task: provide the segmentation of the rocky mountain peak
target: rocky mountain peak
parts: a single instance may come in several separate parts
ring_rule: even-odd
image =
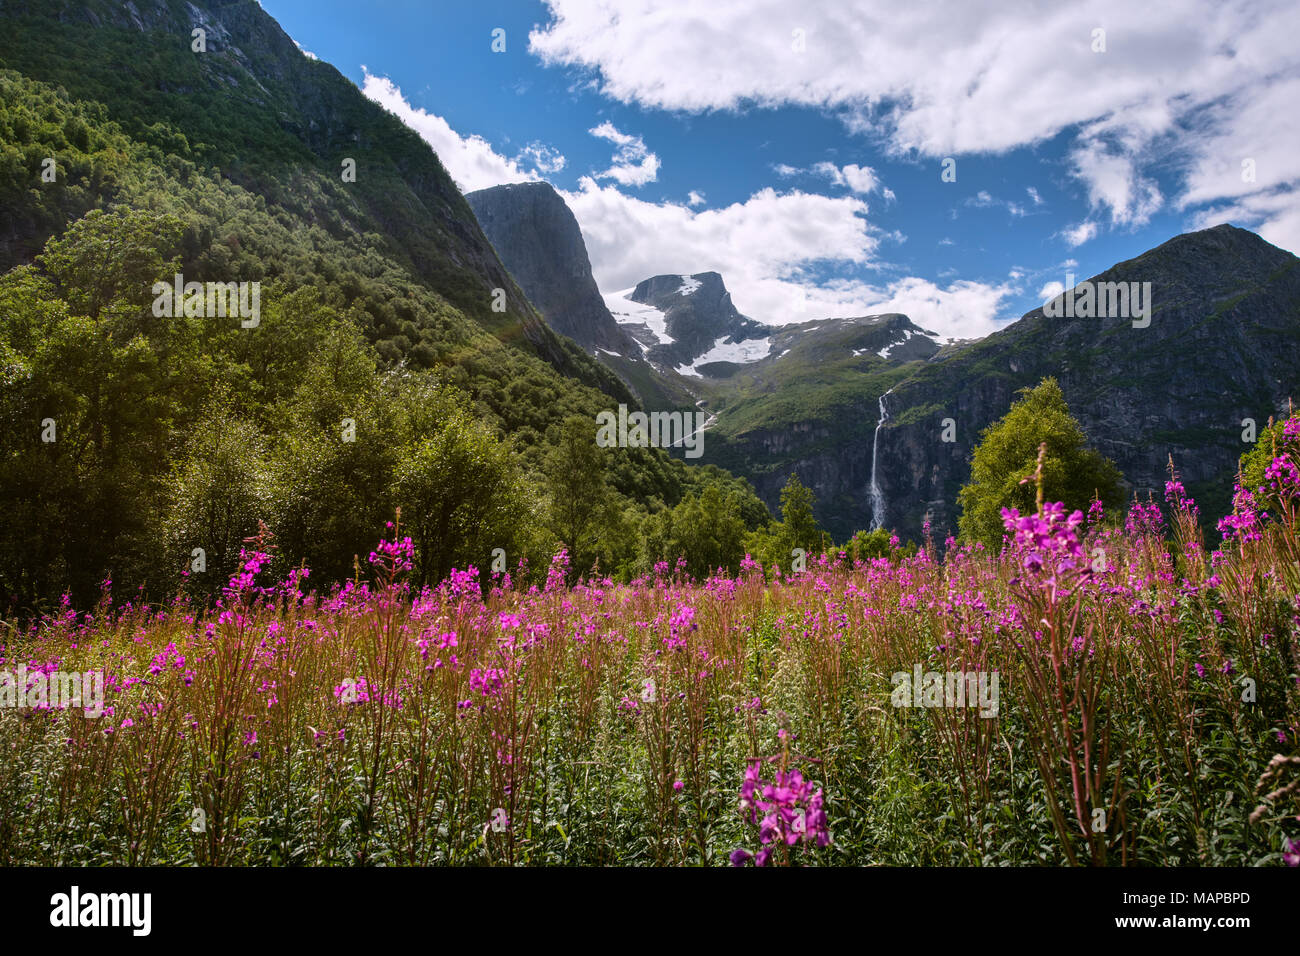
[[[588,350],[604,349],[635,360],[641,350],[610,314],[596,285],[579,224],[559,193],[547,182],[528,182],[497,186],[469,193],[465,196],[483,230],[512,276],[553,330],[572,339]]]
[[[709,271],[689,275],[675,274],[658,275],[641,281],[625,298],[662,313],[666,334],[648,353],[648,357],[662,365],[684,368],[716,351],[726,352],[725,346],[763,339],[771,335],[771,328],[740,313],[733,303],[720,273]]]

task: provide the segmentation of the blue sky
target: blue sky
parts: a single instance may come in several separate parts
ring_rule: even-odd
[[[303,49],[328,62],[427,138],[464,190],[543,177],[561,190],[579,219],[603,293],[658,273],[720,271],[741,311],[768,323],[896,310],[949,337],[979,336],[1039,305],[1070,272],[1084,278],[1184,231],[1229,220],[1299,253],[1300,59],[1293,51],[1300,6],[1274,2],[1154,2],[1137,11],[1126,1],[919,4],[904,10],[872,0],[713,0],[709,5],[680,0],[488,0],[471,4],[403,0],[261,0]],[[955,160],[956,182],[941,180],[944,159]],[[492,51],[495,29],[504,30],[505,52]]]

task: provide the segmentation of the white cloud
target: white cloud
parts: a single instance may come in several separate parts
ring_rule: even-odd
[[[1154,180],[1143,177],[1139,171],[1139,161],[1133,154],[1113,151],[1101,140],[1084,140],[1072,151],[1071,160],[1076,176],[1085,183],[1089,202],[1093,209],[1109,208],[1112,225],[1144,225],[1163,203],[1161,192]]]
[[[617,147],[611,168],[595,175],[597,179],[606,178],[612,179],[625,186],[640,186],[656,180],[660,162],[657,156],[648,150],[641,137],[623,133],[610,122],[606,121],[588,131],[592,136],[609,141]]]
[[[1048,138],[1066,127],[1115,113],[1169,104],[1185,94],[1204,97],[1238,72],[1243,80],[1293,58],[1284,26],[1296,24],[1295,5],[1282,0],[1161,0],[1137,6],[1126,0],[1084,0],[1064,6],[1054,0],[1033,0],[1011,5],[995,0],[905,6],[881,0],[716,0],[703,12],[694,0],[664,0],[614,3],[609,0],[546,0],[554,19],[530,33],[530,49],[547,62],[590,68],[607,96],[652,107],[693,111],[788,104],[847,109],[857,119],[882,119],[901,149],[918,149],[932,156],[1003,149]],[[807,55],[794,52],[786,24],[806,30]],[[1108,26],[1108,52],[1092,53],[1092,28]]]
[[[811,175],[826,179],[833,185],[849,188],[852,192],[865,195],[880,189],[881,183],[873,167],[850,164],[840,167],[829,161],[821,161],[806,169],[782,163],[773,165],[773,169],[779,176],[788,178],[800,175]],[[894,194],[889,190],[885,190],[886,198],[893,200]]]
[[[566,157],[554,148],[538,142],[528,144],[513,160],[517,165],[521,164],[530,166],[541,174],[546,175],[561,171],[567,164]]]
[[[1059,233],[1069,246],[1076,247],[1095,238],[1099,230],[1098,224],[1092,220],[1086,220],[1074,226],[1066,228]]]
[[[1005,200],[994,196],[986,190],[980,190],[975,196],[967,198],[962,204],[969,207],[980,208],[1005,207],[1012,217],[1021,217],[1027,215],[1026,209],[1021,205],[1010,200]]]
[[[536,180],[541,178],[537,171],[522,169],[516,162],[499,155],[488,141],[476,135],[462,137],[441,117],[420,108],[412,107],[395,84],[387,77],[374,76],[363,66],[363,94],[394,114],[417,133],[432,147],[459,188],[466,192],[501,184]]]
[[[853,196],[829,197],[796,191],[785,194],[764,188],[744,201],[717,209],[695,211],[683,205],[649,203],[584,177],[577,191],[562,194],[581,225],[598,286],[605,291],[627,288],[652,275],[717,271],[722,275],[738,309],[756,319],[776,325],[824,317],[862,315],[894,311],[906,312],[918,323],[945,336],[976,337],[994,330],[999,303],[1014,291],[1008,286],[959,281],[942,288],[924,279],[908,277],[881,286],[847,278],[819,283],[811,270],[818,265],[870,267],[874,264],[881,237],[865,218],[866,204]]]
[[[1290,0],[1081,0],[1064,5],[1054,0],[971,0],[958,4],[898,4],[886,0],[713,0],[704,11],[694,0],[546,0],[553,19],[530,34],[530,49],[546,63],[585,69],[605,96],[646,107],[690,111],[797,105],[833,111],[853,130],[878,138],[891,154],[933,157],[1005,151],[1046,141],[1064,131],[1071,139],[1069,171],[1082,184],[1093,211],[1112,227],[1139,227],[1167,202],[1152,172],[1160,166],[1186,178],[1172,196],[1180,209],[1229,200],[1235,213],[1252,214],[1275,235],[1293,235],[1286,206],[1230,181],[1242,158],[1255,157],[1274,185],[1295,199],[1300,186],[1300,110],[1296,110],[1300,6]],[[1092,29],[1107,29],[1107,52],[1092,52]],[[804,30],[806,53],[792,49],[793,28]]]
[[[1300,139],[1295,130],[1300,94],[1300,75],[1261,90],[1243,102],[1227,103],[1206,113],[1204,124],[1193,133],[1193,158],[1184,193],[1178,199],[1179,208],[1186,210],[1208,203],[1212,206],[1195,213],[1193,221],[1197,228],[1229,221],[1253,229],[1270,242],[1300,254],[1300,198],[1295,194],[1300,180],[1300,151],[1295,147]]]
[[[1045,201],[1041,197],[1038,191],[1035,187],[1030,186],[1026,188],[1027,193],[1031,199],[1034,206],[1038,206],[1043,205]]]
[[[917,324],[946,338],[973,338],[985,336],[998,328],[997,319],[1003,300],[1018,291],[1013,285],[1002,283],[996,285],[966,280],[952,282],[945,289],[921,278],[906,278],[890,285],[886,291],[888,299],[878,311],[894,311],[906,313]]]
[[[298,41],[294,40],[295,46],[308,58],[314,60],[318,60],[319,58],[316,54],[304,48]]]
[[[695,190],[691,190],[688,194],[688,205],[692,207],[698,206],[704,204],[706,200],[704,194]]]
[[[1043,285],[1039,292],[1039,297],[1045,304],[1060,295],[1065,291],[1064,283],[1060,281],[1054,280]]]
[[[692,190],[686,204],[649,202],[627,195],[615,186],[584,176],[575,191],[561,193],[579,221],[599,288],[606,292],[626,288],[654,274],[721,272],[738,308],[759,320],[779,324],[833,316],[862,315],[895,311],[908,313],[918,324],[949,337],[976,337],[993,331],[1000,302],[1015,290],[1008,286],[956,281],[944,287],[911,276],[877,286],[853,278],[819,282],[813,270],[821,266],[850,270],[875,267],[879,243],[888,238],[902,242],[902,235],[884,235],[866,220],[867,204],[853,194],[831,197],[797,191],[760,190],[744,201],[713,209],[691,208],[704,196]],[[488,141],[476,136],[461,137],[443,118],[411,106],[391,80],[366,73],[363,92],[414,128],[433,148],[463,190],[540,178],[535,171],[520,166],[522,159],[545,160],[553,154],[526,148],[515,161],[497,154]],[[612,126],[601,133],[636,141]]]
[[[825,176],[835,185],[846,186],[855,193],[868,194],[879,188],[880,182],[872,168],[853,164],[837,167],[831,162],[820,162],[813,167],[813,171]]]
[[[1232,203],[1216,205],[1198,212],[1193,219],[1193,228],[1206,228],[1226,222],[1248,226],[1256,230],[1262,238],[1284,249],[1300,251],[1300,208],[1293,193],[1284,190],[1270,193],[1259,193],[1244,197]]]
[[[865,218],[866,204],[852,197],[833,198],[800,192],[779,193],[771,188],[760,190],[744,201],[713,209],[693,210],[685,205],[647,202],[584,176],[577,190],[563,194],[582,227],[598,285],[607,290],[625,288],[653,275],[717,270],[735,290],[760,280],[789,277],[819,261],[863,266],[871,262],[878,242]],[[755,298],[748,305],[757,318],[765,303]]]

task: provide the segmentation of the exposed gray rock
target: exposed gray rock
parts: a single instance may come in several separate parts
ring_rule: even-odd
[[[640,359],[640,350],[609,312],[594,281],[586,248],[577,220],[554,188],[542,181],[497,186],[465,194],[483,230],[514,279],[554,331],[569,337],[588,350],[606,349],[632,360]]]

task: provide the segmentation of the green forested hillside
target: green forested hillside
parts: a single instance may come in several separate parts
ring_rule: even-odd
[[[562,544],[575,567],[628,573],[663,556],[647,553],[642,523],[716,482],[751,527],[767,517],[749,489],[718,470],[691,468],[652,448],[566,456],[566,432],[594,441],[594,414],[631,398],[615,377],[545,326],[501,266],[459,193],[429,148],[327,65],[305,58],[255,3],[189,5],[158,0],[129,14],[118,4],[3,4],[0,13],[0,288],[0,595],[9,607],[35,607],[69,589],[79,605],[93,601],[104,578],[154,597],[176,587],[189,567],[188,587],[211,593],[233,565],[241,540],[267,523],[286,566],[307,562],[319,584],[349,576],[398,509],[419,547],[418,572],[427,581],[470,563],[485,569],[500,547],[512,572],[524,557],[535,571]],[[261,282],[261,322],[244,329],[237,318],[155,316],[152,285],[179,272],[190,282]],[[209,51],[190,50],[191,9],[204,11]],[[589,515],[560,521],[557,505],[580,494]],[[344,158],[357,161],[355,183],[340,175]],[[504,290],[505,312],[493,311],[495,289]]]

